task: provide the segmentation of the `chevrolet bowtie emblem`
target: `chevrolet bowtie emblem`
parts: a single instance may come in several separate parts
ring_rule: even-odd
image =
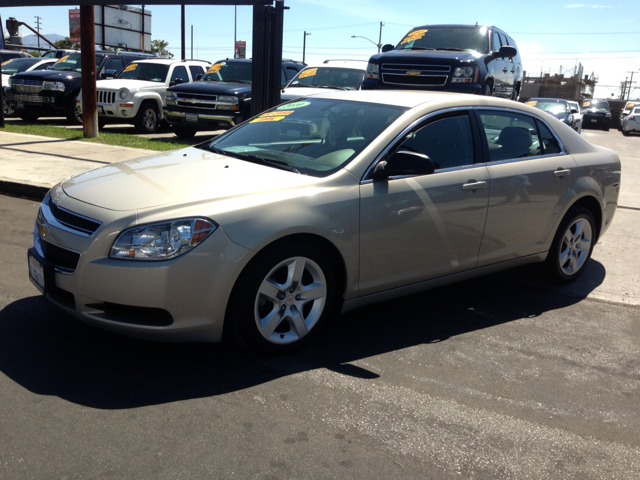
[[[38,229],[38,231],[41,237],[43,237],[47,236],[50,232],[50,230],[47,225],[43,223]]]
[[[417,76],[421,75],[420,74],[420,71],[416,70],[410,70],[406,72],[406,75]]]

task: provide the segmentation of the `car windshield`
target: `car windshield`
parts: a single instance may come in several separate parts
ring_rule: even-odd
[[[563,103],[547,101],[540,101],[533,100],[526,103],[535,107],[552,114],[555,115],[566,113],[566,105]]]
[[[198,147],[240,159],[298,173],[320,177],[333,173],[349,162],[405,111],[406,107],[310,97],[300,101],[286,103],[260,115],[219,137]]]
[[[124,68],[117,76],[118,79],[134,79],[141,80],[164,83],[166,79],[169,69],[169,65],[158,63],[131,63]]]
[[[583,102],[582,107],[585,109],[593,109],[605,111],[610,111],[610,108],[609,103],[603,100],[588,100]]]
[[[306,87],[329,88],[348,90],[358,90],[365,72],[364,69],[352,69],[332,67],[316,67],[312,68],[307,68],[298,73],[286,87]]]
[[[63,57],[50,67],[50,70],[67,71],[81,72],[81,54],[77,54],[73,54],[67,55]],[[102,62],[104,55],[96,54],[96,71]]]
[[[42,60],[38,58],[17,58],[8,60],[2,63],[2,74],[11,75],[23,72],[35,64]]]
[[[485,27],[419,27],[409,32],[394,49],[399,50],[440,50],[463,51],[475,51],[479,53],[489,53],[489,40],[488,29]]]
[[[252,67],[251,63],[246,62],[226,62],[218,62],[211,66],[201,80],[206,81],[219,81],[245,83],[251,84],[252,78]]]

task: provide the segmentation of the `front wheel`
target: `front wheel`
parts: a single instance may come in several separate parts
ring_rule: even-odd
[[[71,99],[71,100],[67,107],[66,117],[69,124],[72,125],[83,125],[83,119],[81,111],[81,106],[79,102],[77,102],[77,95]]]
[[[312,245],[282,244],[258,256],[246,269],[240,277],[231,295],[227,321],[237,341],[250,350],[265,354],[279,354],[288,353],[301,347],[313,338],[317,333],[319,328],[333,312],[336,296],[336,277],[331,259],[323,250]]]
[[[171,125],[171,128],[177,137],[184,139],[188,139],[194,137],[196,133],[196,129],[192,128],[175,125]]]
[[[590,211],[583,207],[577,207],[569,210],[560,225],[553,242],[546,261],[547,270],[552,280],[557,283],[568,283],[574,280],[583,273],[590,258],[595,244],[595,237],[596,231],[594,218]]]
[[[16,111],[15,104],[11,103],[7,103],[3,98],[3,104],[4,114],[5,118],[12,117],[15,115]]]
[[[157,132],[159,120],[158,108],[154,103],[148,102],[144,102],[141,106],[135,118],[135,128],[138,133],[147,134],[151,134]]]

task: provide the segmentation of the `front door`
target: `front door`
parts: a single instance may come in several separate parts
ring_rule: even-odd
[[[453,115],[431,119],[403,138],[396,147],[422,153],[433,159],[436,171],[429,175],[393,178],[362,183],[361,188],[360,253],[360,294],[364,295],[474,268],[481,242],[488,204],[489,176],[485,165],[474,165],[474,143],[470,119],[467,113],[457,112]]]

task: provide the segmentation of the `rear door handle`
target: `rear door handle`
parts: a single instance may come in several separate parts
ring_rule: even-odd
[[[484,188],[487,186],[486,181],[471,181],[471,182],[464,184],[463,183],[462,189],[466,191],[479,189],[480,188]]]
[[[504,74],[505,73],[508,71],[506,67],[503,69]]]
[[[558,170],[554,171],[554,176],[558,177],[562,177],[567,176],[571,174],[571,170],[569,169],[563,169],[559,168]]]

